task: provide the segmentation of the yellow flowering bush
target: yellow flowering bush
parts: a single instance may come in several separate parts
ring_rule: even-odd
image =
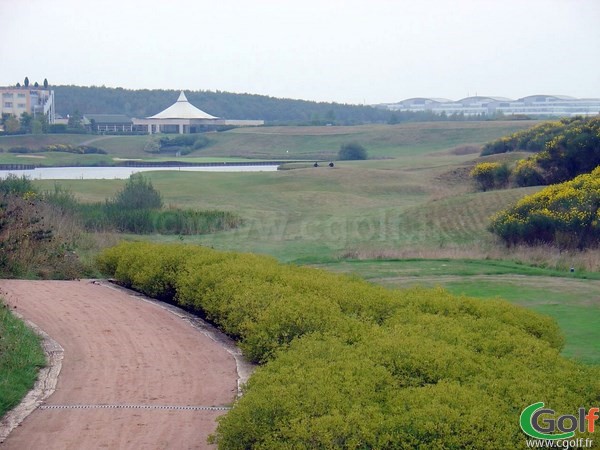
[[[514,178],[515,183],[519,186],[535,186],[544,184],[544,178],[540,168],[536,164],[534,158],[529,158],[518,161],[512,173]]]
[[[510,171],[506,164],[502,164],[497,162],[485,162],[477,164],[471,171],[470,175],[475,181],[479,189],[485,191],[490,189],[506,187],[510,173]]]
[[[580,118],[574,118],[570,119],[563,119],[559,121],[545,122],[526,130],[520,131],[485,144],[480,156],[503,153],[519,150],[536,152],[542,150],[548,141],[568,128],[574,122],[583,120]]]
[[[521,199],[512,207],[493,216],[490,230],[499,236],[508,244],[525,243],[531,244],[540,243],[549,243],[558,245],[562,247],[572,247],[583,248],[600,244],[600,226],[599,222],[600,200],[600,166],[590,173],[581,175],[570,181],[549,186],[534,194]]]

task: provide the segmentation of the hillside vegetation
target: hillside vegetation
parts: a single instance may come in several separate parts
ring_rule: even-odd
[[[558,356],[564,340],[553,320],[500,301],[481,301],[451,295],[441,289],[391,291],[354,278],[349,278],[309,268],[283,265],[268,257],[221,252],[194,246],[125,243],[104,252],[99,259],[103,270],[122,284],[201,313],[237,340],[247,357],[262,363],[229,413],[221,418],[215,439],[221,449],[290,447],[305,448],[525,448],[516,417],[525,406],[543,399],[560,414],[575,412],[580,405],[593,404],[600,392],[599,369],[583,366]]]
[[[253,94],[241,94],[218,91],[186,91],[186,96],[191,103],[214,116],[231,119],[261,119],[273,123],[298,123],[316,125],[324,125],[328,123],[350,124],[365,123],[387,123],[393,114],[389,111],[367,106],[285,99]],[[120,88],[69,86],[54,86],[57,103],[57,112],[65,116],[77,111],[83,113],[123,114],[138,118],[151,116],[173,104],[179,96],[179,91],[158,89],[152,90],[133,90]]]
[[[519,186],[545,185],[567,181],[578,175],[590,172],[600,164],[600,117],[588,118],[579,118],[563,119],[556,122],[546,122],[527,130],[517,132],[486,144],[482,151],[482,156],[521,150],[537,152],[536,154],[518,162],[513,171],[514,183]]]
[[[600,166],[588,174],[580,175],[570,181],[549,186],[534,194],[524,197],[513,206],[506,210],[500,212],[493,217],[490,229],[510,245],[521,243],[534,244],[552,244],[562,247],[573,247],[581,249],[587,247],[597,247],[600,243]]]

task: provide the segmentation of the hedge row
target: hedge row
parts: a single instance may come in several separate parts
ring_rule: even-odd
[[[558,355],[564,340],[553,320],[501,301],[481,301],[451,295],[441,289],[393,291],[360,280],[310,268],[282,265],[270,257],[216,251],[196,246],[125,243],[104,252],[98,260],[103,271],[122,284],[202,314],[236,339],[248,358],[263,364],[251,378],[243,395],[228,414],[221,418],[215,438],[220,448],[524,448],[525,438],[518,428],[518,415],[525,406],[541,400],[563,414],[575,412],[579,406],[597,402],[600,390],[599,371],[567,360]]]
[[[105,150],[96,147],[84,145],[58,144],[52,144],[36,149],[25,147],[13,147],[7,150],[10,153],[18,153],[22,154],[50,152],[62,152],[78,154],[106,154]]]
[[[124,209],[118,205],[105,202],[106,203],[78,204],[75,209],[85,229],[96,232],[115,231],[124,233],[147,234],[154,233],[170,235],[195,235],[212,233],[219,231],[234,229],[241,225],[242,219],[234,213],[228,211],[208,210],[198,210],[170,208],[166,209],[136,208]]]

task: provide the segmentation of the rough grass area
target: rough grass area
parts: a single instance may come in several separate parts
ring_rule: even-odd
[[[0,299],[0,417],[19,403],[25,394],[32,388],[37,376],[38,368],[45,366],[45,357],[41,348],[39,337],[20,320],[11,313],[8,308]]]

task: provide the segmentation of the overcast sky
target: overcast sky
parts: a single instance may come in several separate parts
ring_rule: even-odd
[[[458,99],[471,95],[494,95],[515,98],[533,94],[558,94],[600,98],[600,0],[294,0],[210,0],[0,0],[0,85],[12,85],[28,76],[32,83],[47,78],[51,84],[102,85],[135,89],[154,88],[243,92],[309,100],[373,104],[420,96]]]

